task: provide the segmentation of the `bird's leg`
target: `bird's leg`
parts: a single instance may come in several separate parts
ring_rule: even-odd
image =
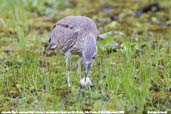
[[[71,52],[66,52],[65,55],[65,60],[67,69],[66,74],[68,85],[69,88],[71,86],[70,81],[70,64],[71,56]]]
[[[77,72],[80,79],[81,81],[81,69],[83,61],[83,57],[81,56],[79,56],[78,61],[78,67]]]
[[[84,77],[80,82],[82,86],[90,85],[91,87],[93,85],[91,81],[88,76],[89,70],[90,72],[91,62],[86,62],[85,65],[85,76]]]

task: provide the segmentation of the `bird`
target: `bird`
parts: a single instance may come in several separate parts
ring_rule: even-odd
[[[93,60],[96,56],[97,52],[97,47],[96,43],[97,39],[99,33],[95,22],[91,19],[89,17],[83,16],[66,16],[55,23],[52,27],[50,33],[48,49],[52,50],[57,49],[59,49],[65,56],[65,61],[67,70],[66,72],[67,82],[69,87],[71,86],[70,77],[70,70],[71,70],[70,66],[71,56],[74,54],[78,55],[78,67],[77,72],[80,79],[80,84],[83,88],[84,87],[88,85],[92,86],[93,85],[90,79],[89,78],[89,73]],[[85,66],[85,71],[84,76],[81,80],[81,67],[84,62]]]

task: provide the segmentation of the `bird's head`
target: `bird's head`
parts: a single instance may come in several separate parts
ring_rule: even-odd
[[[49,40],[48,50],[53,50],[57,48],[57,46],[56,41],[53,41],[55,40],[50,37]]]
[[[44,43],[44,49],[43,54],[48,55],[49,55],[49,52],[55,52],[52,50],[55,50],[57,46],[55,42],[53,43],[51,38],[50,36],[49,41],[50,42]],[[51,50],[53,51],[50,51]],[[50,54],[51,56],[51,53]]]

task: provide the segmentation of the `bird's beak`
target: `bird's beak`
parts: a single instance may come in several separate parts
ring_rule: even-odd
[[[53,50],[57,48],[57,45],[55,44],[49,44],[48,48],[49,50]]]

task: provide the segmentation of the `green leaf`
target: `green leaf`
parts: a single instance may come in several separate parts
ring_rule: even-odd
[[[105,33],[99,35],[98,38],[103,39],[109,38],[112,37],[112,31]]]

